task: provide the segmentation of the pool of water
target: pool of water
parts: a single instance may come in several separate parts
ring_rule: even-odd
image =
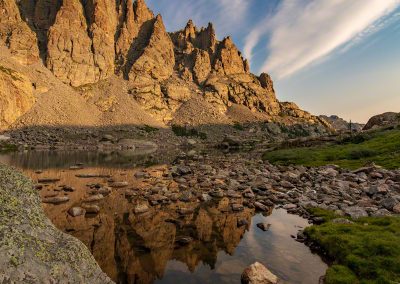
[[[240,212],[233,212],[229,205],[230,200],[226,198],[203,203],[197,201],[187,202],[180,201],[150,206],[147,212],[135,215],[134,208],[139,204],[147,203],[146,195],[142,193],[155,188],[179,193],[179,186],[171,179],[165,178],[168,167],[173,158],[162,155],[113,152],[109,153],[87,152],[19,152],[0,156],[0,162],[15,166],[23,171],[35,181],[45,178],[52,178],[55,182],[45,183],[39,193],[43,199],[49,196],[68,196],[70,201],[58,205],[42,204],[46,214],[59,229],[78,238],[88,247],[103,270],[117,283],[239,283],[241,274],[245,267],[257,261],[263,263],[275,274],[288,283],[318,283],[319,278],[325,273],[327,266],[318,255],[313,254],[305,245],[295,241],[291,236],[297,234],[298,230],[308,226],[307,220],[287,213],[284,209],[271,210],[269,214],[259,214],[249,207]],[[100,210],[99,214],[88,214],[77,217],[70,216],[67,211],[72,207],[82,205],[96,187],[103,187],[116,182],[126,182],[127,186],[123,188],[113,188],[104,199],[90,203],[99,206]],[[270,224],[269,230],[264,232],[256,226],[257,222]],[[135,172],[146,170],[147,174],[145,178],[135,178]],[[249,224],[239,227],[238,222],[244,220]],[[62,190],[66,186],[73,188],[73,192]],[[83,174],[91,177],[82,178]]]

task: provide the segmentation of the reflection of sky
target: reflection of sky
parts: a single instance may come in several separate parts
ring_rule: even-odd
[[[163,279],[157,283],[187,283],[238,283],[242,272],[247,266],[257,261],[262,263],[282,279],[294,283],[318,283],[319,277],[323,275],[327,267],[317,255],[312,254],[306,246],[294,240],[289,236],[297,234],[298,226],[304,227],[308,225],[307,221],[297,216],[288,214],[282,209],[275,210],[271,216],[265,217],[260,214],[253,217],[251,226],[236,249],[233,257],[224,252],[220,251],[214,272],[206,265],[199,265],[193,274],[191,274],[185,264],[175,261],[169,262]],[[256,227],[256,223],[265,222],[271,224],[270,231],[264,232]]]

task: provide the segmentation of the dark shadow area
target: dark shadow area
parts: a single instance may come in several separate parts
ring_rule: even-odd
[[[17,1],[18,7],[20,11],[21,17],[28,25],[31,29],[36,35],[38,41],[38,45],[42,62],[46,65],[47,51],[47,44],[48,40],[47,36],[50,28],[54,24],[57,14],[60,9],[62,4],[62,0],[39,0],[35,1],[29,0],[20,0],[22,1]]]
[[[142,24],[139,31],[137,38],[133,40],[126,57],[127,62],[123,62],[126,64],[122,68],[123,76],[124,74],[124,79],[129,80],[129,74],[133,66],[136,61],[143,53],[145,49],[148,45],[154,26],[156,19],[152,19]]]

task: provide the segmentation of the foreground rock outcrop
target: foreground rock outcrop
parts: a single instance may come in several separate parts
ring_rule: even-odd
[[[391,112],[387,112],[382,114],[381,114],[371,117],[367,123],[364,127],[363,130],[367,130],[380,128],[387,127],[394,127],[400,125],[400,113]]]
[[[38,194],[33,188],[33,184],[21,174],[10,168],[0,165],[0,257],[0,283],[113,283],[101,270],[86,247],[79,241],[72,237],[57,230],[43,212]]]

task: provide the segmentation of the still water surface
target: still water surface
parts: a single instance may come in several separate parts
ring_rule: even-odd
[[[0,156],[0,163],[5,163],[19,168],[35,181],[41,178],[58,178],[58,182],[46,184],[40,192],[42,198],[55,195],[69,197],[71,201],[58,205],[42,204],[46,214],[59,229],[78,238],[88,247],[103,270],[117,283],[240,283],[240,276],[245,267],[257,261],[262,263],[287,283],[318,283],[320,276],[324,275],[327,267],[320,257],[312,253],[309,248],[290,237],[309,224],[304,218],[289,214],[283,209],[273,210],[270,215],[256,213],[254,209],[246,208],[241,212],[232,212],[229,208],[229,199],[225,198],[204,203],[179,201],[160,205],[152,206],[148,212],[141,214],[135,214],[132,208],[146,201],[141,191],[154,187],[179,191],[178,186],[174,182],[163,177],[173,156],[144,153],[118,152],[103,153],[95,152],[20,152]],[[106,186],[111,180],[116,181],[125,181],[130,185],[126,188],[114,189],[102,200],[92,203],[101,207],[100,214],[88,214],[72,218],[67,212],[72,206],[80,206],[83,200],[92,194],[93,186]],[[145,168],[149,175],[144,179],[135,178],[134,173]],[[271,224],[270,229],[265,233],[255,225],[261,222]],[[111,177],[93,178],[78,178],[80,174],[92,174]],[[75,192],[64,192],[61,188],[66,185],[73,188]],[[238,226],[238,220],[247,220],[248,226]],[[83,164],[82,169],[69,169],[76,164]],[[180,240],[188,238],[191,242],[185,243]],[[183,215],[182,208],[186,211]]]

